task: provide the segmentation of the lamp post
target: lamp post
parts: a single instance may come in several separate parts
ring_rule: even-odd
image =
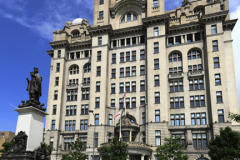
[[[96,125],[94,123],[94,127],[93,140],[93,160],[94,160],[94,156],[95,146],[94,142],[95,138],[95,133]],[[93,110],[89,110],[89,112],[93,114],[94,118],[95,121],[95,115]]]

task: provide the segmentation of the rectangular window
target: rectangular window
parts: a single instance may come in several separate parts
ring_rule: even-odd
[[[98,51],[97,54],[97,61],[101,61],[101,51]]]
[[[99,6],[100,5],[104,4],[104,0],[100,0],[99,2]]]
[[[136,76],[136,66],[132,66],[132,76]]]
[[[140,53],[140,59],[143,60],[145,59],[145,50],[141,50]]]
[[[112,74],[111,72],[112,78],[116,78],[116,69],[112,69]]]
[[[126,92],[130,92],[130,82],[126,82],[125,85],[126,83],[125,90]]]
[[[88,104],[84,104],[86,105],[81,105],[81,114],[83,115],[88,114]]]
[[[97,81],[96,84],[96,92],[100,92],[100,81]]]
[[[220,110],[218,110],[218,122],[224,122],[224,113],[222,109]]]
[[[155,104],[159,104],[160,102],[160,92],[155,92]]]
[[[212,25],[211,28],[212,34],[216,34],[217,32],[217,26],[216,25]]]
[[[192,36],[193,38],[192,34],[188,34],[187,37],[187,43],[189,43],[193,41],[193,40]]]
[[[140,97],[140,103],[141,105],[145,105],[145,97]]]
[[[121,47],[124,47],[125,45],[125,39],[121,39]]]
[[[119,100],[119,105],[120,109],[123,109],[123,102],[121,97]]]
[[[98,45],[102,45],[102,37],[98,37]]]
[[[59,84],[59,77],[55,77],[55,86],[58,86]]]
[[[115,99],[111,99],[111,107],[115,107]]]
[[[221,85],[221,79],[220,74],[215,74],[215,85]]]
[[[220,8],[221,11],[224,11],[224,7],[225,9],[224,5],[221,5]]]
[[[131,21],[131,14],[127,14],[127,21]]]
[[[213,57],[214,63],[214,68],[219,68],[220,67],[219,62],[219,57],[215,57],[214,59]]]
[[[132,61],[136,61],[136,51],[132,51]]]
[[[132,92],[136,92],[136,81],[132,81]]]
[[[159,44],[160,43],[156,42],[154,44],[154,53],[159,53]]]
[[[204,86],[203,79],[199,78],[201,79],[193,79],[189,80],[189,90],[200,90],[204,89]]]
[[[57,63],[56,68],[56,72],[60,72],[60,63]]]
[[[155,132],[155,136],[156,146],[160,146],[161,144],[161,131],[160,130],[156,130]]]
[[[175,39],[175,43],[177,44],[181,44],[181,36],[176,36]]]
[[[119,88],[120,86],[119,90],[120,88],[120,93],[123,93],[124,91],[124,83],[120,83]]]
[[[50,146],[53,147],[54,141],[54,137],[50,137]]]
[[[73,90],[69,91],[67,93],[67,101],[77,101],[77,96],[78,92]]]
[[[112,64],[116,64],[116,54],[112,54]]]
[[[217,99],[217,103],[222,103],[223,102],[222,97],[222,92],[221,91],[217,91],[216,94]]]
[[[130,108],[130,98],[126,98],[126,106],[125,104],[126,108]]]
[[[82,92],[82,100],[88,100],[89,98],[89,89],[83,89]]]
[[[124,62],[124,52],[123,52],[121,53],[120,54],[120,62]]]
[[[170,88],[170,92],[179,92],[183,91],[183,81],[181,80],[179,81],[173,81],[169,82]]]
[[[153,7],[158,7],[158,0],[153,0]]]
[[[100,107],[100,97],[96,97],[95,102],[95,107],[98,108]]]
[[[111,114],[109,114],[109,125],[112,126],[112,121],[113,115]]]
[[[80,59],[80,52],[76,52],[76,58],[79,59]]]
[[[69,143],[72,144],[74,143],[74,138],[65,138],[64,141],[64,150],[70,150],[71,149]]]
[[[140,82],[140,91],[145,91],[145,80],[141,81]]]
[[[145,124],[146,123],[145,118],[145,112],[143,112],[142,115],[142,123]]]
[[[127,46],[130,46],[130,38],[127,38],[126,40]]]
[[[129,62],[130,60],[130,52],[126,52],[126,61]]]
[[[159,59],[154,59],[154,69],[159,69]]]
[[[58,50],[58,58],[62,57],[61,56],[61,50]]]
[[[54,93],[54,100],[57,100],[58,98],[58,90],[55,90]]]
[[[154,78],[154,84],[155,86],[159,86],[160,85],[159,80],[159,75],[155,75]]]
[[[206,125],[206,113],[191,113],[191,124],[194,125]]]
[[[171,135],[173,139],[178,138],[180,138],[180,140],[176,142],[179,143],[183,146],[181,147],[184,148],[186,147],[185,140],[185,135],[183,134],[175,134]]]
[[[97,76],[101,76],[101,66],[98,66],[97,69]]]
[[[183,114],[177,114],[175,115],[173,114],[169,117],[171,117],[171,126],[185,126],[185,115]]]
[[[103,11],[100,11],[99,14],[99,18],[103,18]],[[101,45],[101,44],[100,43],[100,45]]]
[[[192,135],[193,139],[193,147],[196,148],[207,148],[207,135],[205,134],[194,134]]]
[[[53,105],[53,115],[56,115],[57,107],[57,105]]]
[[[168,39],[168,44],[169,46],[174,45],[174,39],[175,38],[171,37],[169,38]]]
[[[195,33],[195,41],[200,41],[201,39],[200,33]]]
[[[75,104],[74,106],[72,105],[70,106],[66,106],[66,115],[76,115],[77,106]]]
[[[80,120],[80,130],[87,130],[87,128],[88,120]]]
[[[99,114],[95,114],[95,125],[99,125]]]
[[[98,133],[94,133],[94,147],[96,147],[97,149],[98,145]]]
[[[130,67],[126,67],[126,77],[129,77],[130,75]]]
[[[158,36],[158,27],[155,27],[154,30],[154,36]]]
[[[190,96],[190,107],[204,107],[205,105],[205,96],[203,95],[198,96],[200,95],[198,95],[194,95],[196,96]]]
[[[131,103],[132,107],[132,108],[136,108],[136,97],[132,97],[132,102],[131,100],[132,104]]]
[[[155,110],[155,122],[160,122],[160,110]]]
[[[145,75],[145,65],[141,65],[140,68],[140,75]]]
[[[111,86],[111,94],[115,94],[115,83],[112,83]]]
[[[52,120],[52,126],[51,130],[55,130],[55,122],[56,124],[55,120]]]
[[[218,51],[218,41],[216,40],[214,41],[212,41],[213,51]]]
[[[175,98],[170,98],[170,108],[184,108],[184,98],[182,97],[173,97]]]

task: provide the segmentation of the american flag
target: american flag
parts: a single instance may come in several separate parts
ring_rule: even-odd
[[[123,101],[126,96],[126,92],[120,101],[120,102],[124,102]]]

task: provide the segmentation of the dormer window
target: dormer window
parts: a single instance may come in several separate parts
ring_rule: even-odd
[[[77,37],[81,34],[80,33],[77,29],[76,31],[73,31],[72,34],[73,37]]]
[[[127,23],[128,22],[132,21],[137,20],[137,15],[133,13],[128,13],[126,14],[122,17],[121,22],[122,23],[126,22],[127,19]]]
[[[199,6],[194,9],[194,14],[197,14],[204,13],[204,9],[203,6]]]

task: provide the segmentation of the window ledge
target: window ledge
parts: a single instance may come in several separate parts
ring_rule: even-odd
[[[140,59],[140,61],[144,60],[146,59]]]
[[[75,115],[64,115],[67,116],[77,116]]]
[[[219,85],[214,85],[217,86],[221,86],[223,84],[217,84]]]
[[[105,18],[103,17],[99,17],[98,20],[103,20]]]
[[[155,54],[159,54],[159,52],[154,53],[156,52],[152,53]]]
[[[188,90],[191,91],[198,91],[201,90],[199,91],[204,90],[206,89],[199,89],[197,90]]]
[[[117,94],[115,93],[110,93],[110,95],[113,94]]]
[[[101,77],[101,75],[97,75],[96,77]]]
[[[87,114],[79,114],[82,115],[89,115]]]
[[[110,78],[113,79],[117,79],[115,78]]]
[[[110,63],[113,64],[117,64],[115,63]]]
[[[158,103],[153,103],[156,104],[162,104],[160,102]]]
[[[169,108],[172,109],[184,109],[186,107],[180,107],[178,108]]]
[[[215,67],[212,69],[219,69],[221,67]]]
[[[159,87],[161,85],[154,85],[154,87]]]
[[[219,52],[219,50],[215,50],[217,51],[211,51],[214,52]]]
[[[215,104],[223,104],[223,102],[218,102]]]
[[[142,90],[139,92],[145,92],[147,90]]]
[[[154,70],[160,70],[160,68],[154,68]]]
[[[95,62],[101,62],[103,60],[98,60]]]

